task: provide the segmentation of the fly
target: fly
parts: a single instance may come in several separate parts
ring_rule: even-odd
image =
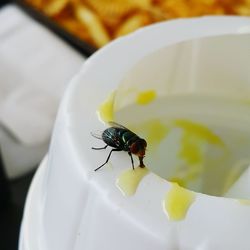
[[[143,139],[127,128],[117,123],[113,122],[109,122],[109,123],[111,127],[108,128],[103,131],[99,137],[99,135],[91,134],[95,137],[104,141],[107,144],[103,147],[97,148],[96,147],[92,147],[92,149],[96,150],[100,150],[105,149],[109,146],[113,148],[110,152],[105,162],[97,168],[94,170],[96,171],[103,167],[104,165],[108,163],[109,160],[112,153],[112,152],[117,151],[123,151],[128,152],[129,156],[130,156],[133,169],[134,169],[134,163],[133,159],[132,154],[138,156],[140,164],[139,166],[143,168],[145,166],[143,162],[143,158],[144,158],[147,145],[147,142]]]

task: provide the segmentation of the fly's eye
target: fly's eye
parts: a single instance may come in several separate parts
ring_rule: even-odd
[[[136,154],[139,150],[137,143],[134,143],[132,144],[130,149],[133,154]]]
[[[141,150],[144,149],[146,149],[147,145],[147,142],[143,139],[141,139],[139,143],[139,146]]]

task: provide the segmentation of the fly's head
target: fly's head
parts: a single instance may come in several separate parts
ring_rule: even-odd
[[[139,157],[140,163],[140,165],[143,165],[143,158],[144,158],[147,145],[147,142],[143,139],[139,138],[141,139],[139,139],[133,143],[130,147],[130,152],[135,155]]]

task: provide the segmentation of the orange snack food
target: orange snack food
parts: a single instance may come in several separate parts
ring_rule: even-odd
[[[30,5],[52,19],[70,33],[76,36],[97,48],[102,47],[110,41],[120,36],[130,33],[137,29],[155,22],[177,18],[202,16],[207,15],[237,15],[250,16],[250,0],[24,0]]]

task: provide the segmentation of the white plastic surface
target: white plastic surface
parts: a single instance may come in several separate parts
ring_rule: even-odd
[[[250,248],[249,232],[250,228],[250,206],[246,204],[241,204],[238,200],[212,196],[196,193],[195,201],[190,208],[185,219],[177,222],[169,221],[162,207],[162,202],[171,185],[153,173],[148,174],[141,182],[135,195],[130,197],[124,197],[115,185],[117,177],[129,166],[130,162],[126,154],[112,154],[112,162],[113,168],[106,167],[97,172],[92,171],[106,158],[107,152],[100,152],[92,151],[91,147],[96,145],[96,139],[91,137],[90,131],[103,130],[104,126],[97,120],[96,111],[99,105],[113,89],[117,88],[128,71],[143,58],[160,49],[179,42],[204,37],[228,34],[239,34],[243,31],[249,32],[250,22],[249,18],[223,17],[209,17],[204,18],[172,21],[151,26],[112,43],[99,51],[86,62],[82,70],[72,81],[62,102],[55,126],[46,169],[34,180],[33,187],[38,183],[39,189],[31,188],[30,194],[37,193],[33,197],[30,195],[26,205],[22,231],[22,238],[20,250],[100,250],[125,250],[129,249],[158,250],[172,250],[176,249],[185,250],[201,250],[237,249],[246,250]]]
[[[123,78],[116,94],[115,105],[116,110],[135,102],[135,97],[138,92],[149,89],[153,89],[157,91],[158,96],[172,96],[191,95],[193,94],[201,96],[214,96],[246,99],[250,99],[249,68],[249,58],[250,54],[249,50],[250,36],[249,32],[242,34],[226,34],[218,36],[196,38],[174,44],[151,53],[134,65],[134,66]]]

